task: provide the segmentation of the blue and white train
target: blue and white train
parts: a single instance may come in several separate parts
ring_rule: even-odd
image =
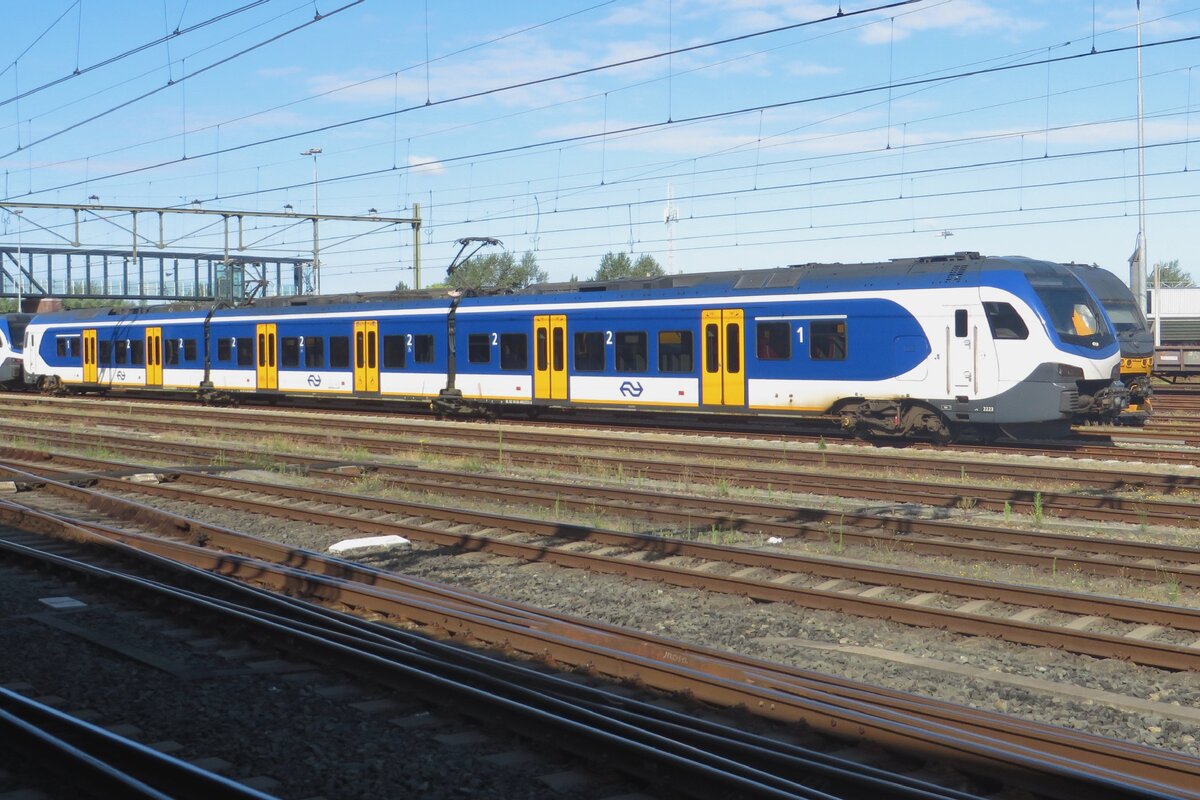
[[[32,315],[19,313],[0,314],[0,388],[15,388],[21,384],[23,377],[23,360],[22,347],[26,326]]]
[[[1099,302],[1068,268],[1049,261],[960,254],[871,264],[808,264],[776,269],[674,276],[599,283],[541,284],[514,294],[482,296],[408,295],[276,299],[250,307],[190,310],[87,310],[40,314],[27,326],[25,380],[49,391],[96,392],[123,389],[197,390],[208,396],[267,395],[336,396],[430,403],[443,412],[579,407],[731,414],[836,416],[844,427],[868,437],[921,437],[946,440],[962,433],[987,438],[1040,426],[1062,431],[1081,410],[1118,414],[1128,398],[1119,378],[1120,350],[1112,327]]]

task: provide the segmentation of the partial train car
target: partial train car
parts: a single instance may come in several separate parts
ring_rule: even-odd
[[[1117,334],[1121,350],[1121,378],[1130,391],[1129,405],[1120,417],[1132,420],[1143,419],[1149,412],[1153,394],[1151,380],[1155,359],[1154,335],[1146,318],[1129,288],[1114,274],[1100,267],[1072,263],[1067,265],[1096,296],[1103,306]]]
[[[23,363],[22,346],[26,327],[33,315],[18,313],[0,314],[0,388],[10,389],[23,387]]]
[[[1165,287],[1158,290],[1151,289],[1149,293],[1154,318],[1162,328],[1159,346],[1156,353],[1154,372],[1155,376],[1170,382],[1194,382],[1200,378],[1200,287]]]
[[[868,437],[953,437],[1064,431],[1081,407],[1122,408],[1128,396],[1119,380],[1120,354],[1116,336],[1098,301],[1069,269],[1051,262],[962,254],[870,264],[808,264],[778,269],[687,275],[601,283],[545,284],[509,295],[301,298],[221,310],[94,310],[38,315],[26,335],[27,381],[49,391],[107,391],[127,388],[198,391],[210,395],[293,395],[379,398],[428,403],[443,411],[586,407],[748,415],[836,415],[846,428]]]

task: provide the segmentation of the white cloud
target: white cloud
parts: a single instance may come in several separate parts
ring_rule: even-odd
[[[843,73],[843,69],[839,67],[834,67],[822,64],[802,63],[794,63],[788,65],[786,69],[788,74],[800,77],[823,76]]]
[[[431,156],[410,155],[407,162],[413,174],[439,175],[445,173],[446,169],[445,165],[439,160]]]
[[[985,0],[959,0],[950,3],[942,2],[893,15],[865,28],[860,37],[863,42],[871,44],[886,44],[893,40],[899,41],[915,34],[930,31],[946,32],[958,35],[970,35],[991,33],[1018,34],[1041,28],[1043,24],[994,7]]]

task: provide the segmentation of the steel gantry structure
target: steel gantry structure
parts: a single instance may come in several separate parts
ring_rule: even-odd
[[[17,243],[0,243],[0,297],[19,297],[24,295],[137,300],[235,300],[257,294],[321,294],[320,228],[322,221],[376,224],[381,230],[396,225],[410,225],[413,231],[414,288],[420,288],[420,205],[414,204],[412,217],[384,217],[372,212],[367,215],[305,214],[291,211],[271,212],[189,207],[157,207],[79,204],[0,202],[0,207],[17,217]],[[265,218],[312,224],[312,258],[292,258],[246,252],[244,219]],[[165,215],[196,215],[221,217],[225,242],[219,252],[198,253],[166,250]],[[119,227],[130,235],[130,250],[83,248],[80,228],[84,213]],[[46,226],[29,220],[24,211],[41,209],[72,212],[71,237],[59,232],[65,225]],[[21,239],[22,224],[64,241],[65,247],[24,246]],[[139,215],[157,216],[157,240],[139,232]],[[128,213],[130,227],[121,226],[116,220]]]

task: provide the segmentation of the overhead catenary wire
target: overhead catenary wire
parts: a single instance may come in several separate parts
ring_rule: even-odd
[[[280,39],[318,23],[332,16],[365,2],[365,0],[352,0],[344,5],[329,12],[302,23],[189,73],[182,74],[180,78],[99,112],[79,121],[27,143],[24,149],[29,150],[38,145],[95,121],[119,110],[132,105],[171,87],[210,71],[242,56],[266,46]],[[20,151],[21,147],[0,155],[0,158],[6,158]],[[267,0],[257,0],[262,3]]]
[[[629,66],[663,58],[670,54],[664,51],[645,55],[492,88],[427,102],[395,110],[330,124],[290,134],[277,136],[229,147],[218,152],[226,153],[321,133],[352,125],[378,120],[420,109],[467,101],[518,89],[523,89],[598,72]],[[780,32],[811,26],[821,23],[919,3],[924,0],[897,0],[893,2],[848,12],[842,12],[815,19],[674,49],[671,54],[686,53]],[[113,106],[69,127],[43,137],[33,144],[40,143],[114,112],[132,103],[163,90],[165,85],[130,101]],[[169,160],[135,170],[142,171],[180,162],[184,160],[213,157],[218,151],[210,151],[183,158]],[[307,25],[364,2],[364,0],[354,0],[332,12],[318,16]],[[240,53],[185,76],[176,83],[227,62]],[[127,171],[102,178],[131,174]],[[63,186],[39,191],[50,191],[69,187]],[[12,155],[14,151],[0,156],[4,158]],[[268,43],[280,37],[276,36],[264,43]]]
[[[661,129],[681,124],[730,118],[766,110],[785,108],[834,99],[851,97],[886,90],[890,85],[877,84],[800,98],[695,115],[670,121],[663,120],[627,126],[619,129],[560,137],[439,159],[442,164],[467,161],[490,156],[556,147],[565,144],[591,141],[610,136]],[[1199,34],[1135,45],[1117,47],[1091,52],[1070,54],[1041,60],[971,70],[934,77],[921,78],[897,82],[893,88],[909,87],[1036,66],[1135,51],[1139,48],[1149,48],[1200,41]],[[306,136],[310,136],[367,120],[376,120],[425,107],[410,106],[397,112],[387,112],[321,126],[301,132],[285,134],[195,154],[119,171],[92,180],[105,180],[144,172],[189,160],[194,160]],[[5,198],[9,200],[19,197],[61,190],[80,185],[83,181],[77,180]],[[354,173],[353,178],[368,174],[384,174],[397,169],[410,169],[408,165]],[[506,90],[509,87],[456,96],[453,100],[473,98]],[[548,78],[514,85],[525,86],[542,82]],[[248,193],[235,193],[226,198],[244,196]],[[433,101],[435,105],[452,100]],[[356,5],[364,0],[355,0],[350,5]]]
[[[471,190],[471,201],[476,205],[470,218],[477,220],[484,219],[501,224],[506,220],[520,219],[521,215],[517,214],[518,208],[515,200],[525,200],[531,204],[535,201],[539,188],[536,184],[536,178],[533,187],[529,186],[530,182],[526,180],[521,181],[526,187],[525,193],[513,192],[509,194],[482,191],[482,187],[488,185],[486,181],[478,181],[474,175],[469,183]],[[446,190],[439,189],[438,203],[440,207],[439,222],[440,226],[438,232],[440,236],[436,239],[444,241],[444,237],[452,230],[451,226],[464,224],[463,220],[456,220],[455,216],[446,217],[447,210],[453,213],[460,200],[448,199],[445,193]],[[654,176],[641,179],[634,179],[629,176],[631,168],[627,166],[623,169],[618,169],[604,174],[605,188],[625,185],[631,187],[639,185],[638,181],[655,180]],[[263,188],[259,185],[255,185],[255,191],[251,192],[226,195],[228,198],[253,195],[257,197],[270,192],[286,192],[290,187],[299,188],[307,185],[311,182],[305,181],[294,185],[281,182],[282,186],[270,186]],[[371,173],[360,172],[347,176],[333,175],[320,181],[321,185],[341,183],[351,185],[355,182],[362,181],[364,186],[369,185],[365,182],[371,180]],[[576,208],[572,207],[562,208],[566,212],[573,212],[588,208],[614,208],[624,205],[628,209],[630,205],[627,200],[614,198],[612,202],[600,204],[585,203]],[[760,130],[760,135],[755,141],[754,149],[755,153],[755,164],[759,164],[759,152],[765,153],[769,146],[768,141],[772,136],[767,132]],[[836,158],[838,165],[844,168],[850,163],[849,159],[853,157],[854,153],[839,152],[825,157],[830,160],[826,162],[808,162],[812,163],[821,163],[824,167]],[[485,205],[485,201],[495,202],[499,198],[503,198],[515,203],[511,208],[492,209],[490,213],[485,207],[481,214],[479,206]],[[900,148],[902,159],[904,153],[920,152],[918,148],[929,148],[929,143],[920,141],[910,146],[906,135],[904,142]],[[478,163],[482,164],[489,156],[477,154],[469,154],[463,158],[468,158],[467,163],[473,164]],[[857,154],[862,156],[861,161],[868,161],[874,157],[880,157],[884,154],[861,149]],[[949,165],[947,169],[958,170],[964,170],[974,168],[974,162],[965,162]],[[580,184],[574,188],[581,192],[587,192],[597,187],[588,184],[584,181],[569,181],[567,182]],[[780,213],[780,209],[775,207],[760,209],[754,209],[746,213],[756,214],[761,213],[765,214]],[[736,176],[739,169],[745,170],[745,167],[741,167],[720,165],[721,170]],[[1039,126],[1039,133],[1059,130],[1058,126],[1052,129],[1047,122],[1043,127]],[[790,160],[775,162],[764,159],[761,163],[764,169],[771,163],[788,164]],[[929,192],[913,192],[915,198],[926,198],[932,196]],[[1185,166],[1186,164],[1186,149],[1191,135],[1185,135],[1183,139],[1183,146],[1185,153]],[[1042,160],[1040,153],[1036,160],[1032,157],[1020,160],[1022,164]],[[558,229],[548,229],[542,228],[541,233],[551,236],[556,233]],[[560,155],[565,146],[568,150],[573,143],[565,143],[555,148]],[[844,177],[848,181],[863,181],[867,179],[862,176]],[[406,193],[402,194],[397,193],[397,208],[402,201],[406,202],[405,197]],[[90,178],[94,182],[106,180],[107,176],[102,175]],[[706,197],[704,192],[691,194],[690,199]],[[1063,181],[1049,185],[1072,185],[1073,181]],[[1032,189],[1046,184],[1040,182],[1026,185]],[[217,154],[228,152],[228,148],[216,147]],[[228,171],[220,177],[222,186],[228,185],[225,175]],[[375,175],[386,174],[393,170],[381,170],[375,171]],[[774,186],[768,185],[761,187],[766,191],[776,190]],[[830,207],[824,203],[819,203],[812,207],[821,208]],[[382,204],[373,201],[365,203],[365,205],[378,205],[382,208]],[[1050,96],[1048,89],[1045,95],[1039,92],[1039,99]],[[410,170],[407,164],[403,164],[401,168],[405,169],[407,175]],[[456,177],[463,176],[461,169],[454,173]],[[757,112],[761,120],[764,111],[760,108]],[[495,158],[505,158],[507,154],[498,154]],[[993,168],[985,163],[980,169]],[[880,200],[867,200],[863,202],[884,202]],[[565,186],[564,191],[570,191],[573,187]],[[357,238],[369,237],[369,234],[362,234]],[[880,175],[887,175],[887,171],[879,171]],[[703,176],[708,170],[702,170],[699,175]],[[684,195],[681,200],[689,199],[689,195]],[[905,179],[908,179],[908,170],[905,170]],[[931,170],[928,174],[939,174],[935,171]],[[608,131],[609,136],[615,136],[612,131]],[[169,181],[177,180],[172,177],[165,180]],[[393,169],[397,166],[393,158]],[[104,189],[100,188],[100,193],[105,194]],[[708,218],[705,214],[697,218]],[[605,227],[597,224],[596,229]],[[1173,146],[1168,141],[1165,146]],[[730,192],[724,192],[724,196],[728,196]],[[520,226],[515,226],[514,230],[519,230]],[[187,177],[181,177],[180,180],[187,180]],[[897,149],[893,141],[893,150]],[[223,166],[226,160],[221,158]],[[565,230],[574,230],[577,228],[568,228]],[[1047,63],[1046,70],[1051,69]],[[1046,52],[1046,48],[1042,48],[1042,52]],[[580,146],[587,142],[579,142]],[[1023,177],[1021,184],[1025,186]],[[150,184],[144,184],[148,189]],[[700,156],[701,160],[707,156]],[[543,193],[543,200],[547,199]],[[45,191],[39,188],[38,192]],[[193,156],[189,161],[195,160]],[[812,185],[811,180],[807,185]],[[1040,63],[1046,63],[1045,59]],[[877,172],[873,168],[872,173]],[[268,178],[268,184],[272,183]],[[378,197],[377,193],[372,197]],[[210,202],[207,198],[204,202]],[[746,209],[745,204],[741,208]],[[892,85],[890,80],[888,86]],[[1102,122],[1095,124],[1106,124]],[[1061,154],[1054,154],[1056,157]],[[984,137],[980,137],[981,142]],[[801,164],[800,169],[804,168]],[[1056,108],[1056,117],[1058,117]],[[106,194],[106,198],[110,196]]]
[[[34,87],[5,99],[0,99],[0,108],[96,70],[101,69],[136,54],[168,42],[172,39],[188,34],[270,2],[270,0],[253,0],[251,2],[183,29],[177,29],[164,36],[142,44],[96,63],[82,68],[77,67],[73,72]],[[13,63],[17,62],[21,55]]]

